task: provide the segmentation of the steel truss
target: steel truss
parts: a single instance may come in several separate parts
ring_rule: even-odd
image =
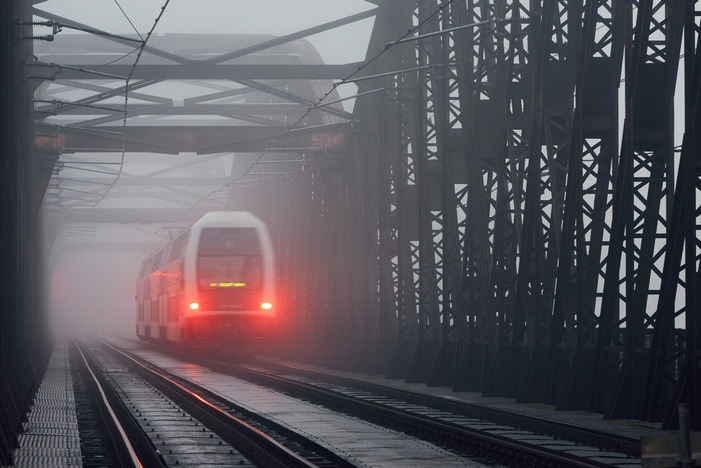
[[[372,343],[380,341],[375,317],[377,276],[362,274],[377,263],[377,247],[374,258],[355,254],[373,243],[367,233],[375,230],[377,215],[372,206],[346,217],[348,207],[366,206],[366,190],[351,188],[352,174],[364,169],[365,160],[346,157],[352,114],[343,110],[331,79],[343,79],[355,74],[361,64],[323,65],[317,51],[302,38],[374,16],[374,9],[281,37],[221,35],[164,35],[149,41],[139,66],[129,69],[135,38],[110,34],[34,8],[35,16],[93,34],[90,40],[61,32],[47,47],[37,47],[28,78],[39,87],[33,98],[35,151],[51,161],[44,204],[65,235],[72,234],[75,241],[85,240],[85,226],[89,226],[89,242],[95,234],[95,225],[103,222],[184,225],[206,211],[221,209],[254,211],[268,223],[277,249],[281,351],[309,357],[328,345],[346,354],[329,353],[328,363],[343,363],[356,352],[346,337],[358,336]],[[125,152],[148,152],[143,161],[159,167],[139,176],[124,170]],[[220,158],[222,153],[236,153],[232,166],[213,174],[199,169],[206,163]],[[142,205],[145,198],[157,203],[169,202],[173,208],[161,209]],[[120,207],[97,206],[105,197],[122,202]],[[168,163],[153,154],[174,155],[192,152]],[[172,93],[173,89],[187,88],[187,93]],[[368,304],[358,298],[372,298]]]
[[[321,150],[331,153],[344,146],[350,114],[337,104],[313,108],[326,92],[331,100],[338,97],[329,78],[344,78],[357,69],[358,64],[324,65],[314,48],[302,38],[372,16],[371,10],[282,37],[263,36],[174,34],[153,37],[144,48],[138,66],[132,66],[142,38],[111,34],[33,7],[34,16],[54,24],[54,38],[46,44],[36,44],[33,63],[27,64],[27,80],[38,88],[32,100],[36,153],[49,164],[42,176],[47,195],[45,204],[70,216],[71,208],[95,207],[110,191],[109,197],[124,197],[108,178],[122,175],[125,152],[208,155],[230,153],[267,154],[262,159],[269,165],[279,152],[294,148]],[[179,190],[172,179],[142,181],[151,192],[156,187],[189,209],[197,200],[197,190]],[[200,185],[200,191],[208,184],[226,186],[212,178]],[[80,30],[91,34],[72,34],[67,30]]]
[[[235,87],[215,87],[181,107],[146,92],[149,85],[172,76],[176,68],[153,64],[138,70],[129,92],[142,103],[130,108],[131,116],[212,113],[259,128],[254,147],[239,147],[243,151],[275,151],[276,172],[220,186],[200,207],[255,209],[269,224],[277,247],[287,341],[280,344],[284,351],[330,364],[491,395],[602,413],[607,416],[663,421],[666,428],[674,426],[678,403],[689,402],[693,427],[701,429],[701,395],[699,299],[701,263],[697,126],[701,83],[699,2],[611,0],[538,1],[488,0],[390,0],[374,9],[375,23],[352,116],[338,107],[309,115],[305,127],[323,124],[324,134],[307,127],[298,139],[271,149],[278,133],[325,92],[295,83],[304,78],[341,78],[358,64],[340,67],[306,66],[260,68],[240,63],[221,70],[215,67],[261,49],[224,53],[209,67],[196,70],[190,57],[175,57],[153,47],[153,56],[181,65],[180,78],[215,78],[219,72],[238,73]],[[111,142],[77,135],[84,128],[118,127],[121,117],[89,107],[63,133],[47,134],[47,149],[73,138],[87,147]],[[95,84],[66,73],[66,84],[88,94],[80,103],[112,113],[108,98],[124,92],[122,87]],[[684,54],[685,139],[680,151],[675,146],[674,96],[681,50]],[[171,128],[152,126],[164,153],[182,148]],[[218,129],[213,148],[235,151],[236,133]],[[55,108],[59,90],[36,109],[60,112],[66,120],[79,111],[74,107]],[[205,153],[211,140],[192,129],[193,149]],[[119,138],[139,149],[145,138],[135,131]],[[329,133],[340,120],[344,130]]]
[[[358,100],[354,114],[358,128],[374,128],[373,136],[359,130],[354,158],[367,161],[354,176],[366,194],[347,207],[348,215],[362,209],[365,233],[373,242],[361,252],[380,258],[371,275],[378,283],[363,304],[379,305],[372,327],[380,326],[377,344],[363,344],[373,350],[384,347],[388,375],[531,401],[625,417],[664,421],[667,427],[674,425],[677,403],[690,402],[694,427],[701,427],[699,364],[699,275],[697,110],[699,102],[698,2],[574,1],[553,2],[397,0],[379,9],[369,56],[382,53],[374,64],[378,72],[397,71],[381,78],[385,93]],[[680,153],[674,146],[674,101],[683,31],[686,83],[685,141]],[[379,87],[375,79],[361,86],[360,92]],[[399,40],[409,30],[411,39]]]

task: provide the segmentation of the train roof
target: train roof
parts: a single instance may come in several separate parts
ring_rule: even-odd
[[[206,227],[265,227],[264,223],[252,213],[244,211],[214,211],[204,215],[183,232],[183,234],[193,229],[198,229]],[[172,240],[149,255],[140,263],[144,264],[157,255],[159,251],[166,249],[173,241]]]
[[[234,227],[238,226],[243,227],[258,227],[263,226],[263,222],[257,217],[250,212],[240,211],[216,211],[207,213],[192,225],[193,229],[205,227]]]

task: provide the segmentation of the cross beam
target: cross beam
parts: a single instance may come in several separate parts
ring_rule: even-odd
[[[88,151],[93,152],[148,152],[168,154],[178,154],[182,152],[194,152],[200,154],[207,154],[229,152],[259,152],[284,150],[297,151],[301,148],[329,152],[339,152],[345,148],[349,130],[348,123],[305,128],[289,132],[286,126],[130,126],[124,127],[108,126],[90,129],[42,124],[37,124],[35,142],[37,149],[43,152],[71,153]]]

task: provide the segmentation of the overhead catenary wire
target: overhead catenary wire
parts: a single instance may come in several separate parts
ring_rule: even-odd
[[[420,28],[440,14],[443,9],[451,5],[456,0],[449,0],[437,7],[436,11],[404,34],[393,43],[377,53],[374,57],[366,61],[352,73],[340,81],[333,83],[331,88],[313,105],[307,108],[306,112],[272,142],[278,141],[291,132],[303,129],[302,123],[312,111],[338,102],[367,94],[363,93],[333,102],[324,102],[340,85],[352,83],[364,79],[370,79],[365,77],[358,77],[367,67],[390,49],[395,44],[403,43],[405,39],[411,40]],[[132,55],[136,50],[138,53],[136,59],[132,65],[131,70],[127,77],[117,77],[126,81],[124,88],[124,111],[122,125],[122,136],[121,159],[119,163],[119,170],[114,179],[102,196],[93,206],[94,207],[107,197],[110,191],[119,180],[122,174],[126,151],[127,108],[129,103],[129,94],[131,89],[130,82],[149,40],[156,28],[171,0],[166,0],[156,18],[152,27],[145,38],[137,29],[120,4],[118,0],[114,0],[117,6],[130,24],[139,38],[140,45],[129,52],[109,63],[113,63]],[[250,175],[251,170],[265,158],[266,154],[270,152],[266,149],[239,177],[214,190],[204,197],[197,201],[193,207],[218,192],[223,191]],[[407,72],[411,70],[396,71],[396,73]]]
[[[135,60],[125,81],[124,104],[124,109],[122,130],[122,146],[120,166],[115,178],[99,200],[93,204],[93,207],[97,206],[104,199],[120,178],[122,174],[126,151],[126,130],[128,114],[129,84],[148,42],[161,19],[170,1],[166,0],[165,1],[151,28],[147,34],[145,39],[137,32],[138,36],[142,38],[142,42]],[[119,8],[124,12],[119,3],[115,0]]]
[[[146,42],[145,41],[143,37],[133,23],[122,7],[118,0],[114,0],[118,8],[119,8],[123,15],[132,27],[132,28],[142,41],[142,42]]]
[[[96,67],[94,68],[99,68],[108,66],[120,61],[132,55],[139,50],[140,50],[140,47],[135,47],[135,48],[119,57],[115,59],[103,64]]]
[[[457,0],[450,0],[439,5],[436,11],[420,22],[397,39],[388,44],[381,50],[346,77],[335,83],[333,83],[331,88],[319,98],[313,106],[307,108],[306,112],[300,117],[289,127],[279,135],[278,135],[273,143],[279,141],[291,132],[297,129],[298,125],[304,121],[311,112],[323,106],[323,101],[335,91],[340,86],[345,84],[355,82],[354,78],[392,48],[395,44],[399,44],[404,39],[412,35],[418,30],[437,16],[447,7],[454,3]],[[201,203],[219,193],[237,185],[243,179],[248,176],[250,172],[268,153],[264,150],[256,160],[254,160],[244,172],[233,180],[222,186],[212,191],[193,204],[190,209],[193,210]]]

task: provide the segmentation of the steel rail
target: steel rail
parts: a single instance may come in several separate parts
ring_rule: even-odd
[[[365,381],[316,371],[268,361],[261,361],[260,365],[338,385],[351,387],[407,402],[422,405],[468,417],[473,417],[500,424],[512,425],[520,428],[554,436],[569,440],[591,445],[606,450],[615,450],[630,456],[639,457],[641,452],[640,439],[619,434],[615,434],[589,427],[580,427],[573,424],[547,419],[525,414],[520,414],[491,407],[487,407],[466,402],[447,399]]]
[[[100,409],[102,414],[109,417],[102,420],[108,427],[112,442],[120,453],[127,455],[130,466],[137,467],[147,466],[152,467],[166,467],[166,465],[156,452],[150,441],[133,418],[103,374],[98,370],[95,361],[86,353],[78,342],[74,340],[74,347],[80,355],[84,366],[91,378],[88,382],[92,384],[93,390],[100,398],[93,399]]]
[[[317,465],[302,457],[253,426],[219,408],[209,401],[178,382],[152,364],[141,362],[143,358],[138,358],[108,343],[101,342],[102,345],[133,372],[156,387],[185,410],[204,423],[214,432],[240,452],[250,457],[251,461],[261,466],[276,468],[300,467],[309,468],[317,467]],[[192,383],[191,385],[209,397],[214,395],[199,385]]]
[[[352,397],[334,391],[238,365],[231,365],[209,361],[207,367],[271,388],[319,401],[324,401],[330,407],[356,415],[363,414],[365,418],[371,418],[378,424],[387,425],[387,421],[395,421],[407,431],[416,434],[427,434],[435,439],[444,441],[449,438],[459,443],[483,449],[487,446],[492,447],[496,457],[505,450],[515,454],[514,457],[531,462],[543,460],[542,466],[550,466],[554,463],[561,467],[582,468],[599,468],[610,467],[610,464],[602,463],[550,449],[522,443],[497,435],[488,434],[483,431],[472,429],[445,421],[440,421],[421,415],[381,404]]]

